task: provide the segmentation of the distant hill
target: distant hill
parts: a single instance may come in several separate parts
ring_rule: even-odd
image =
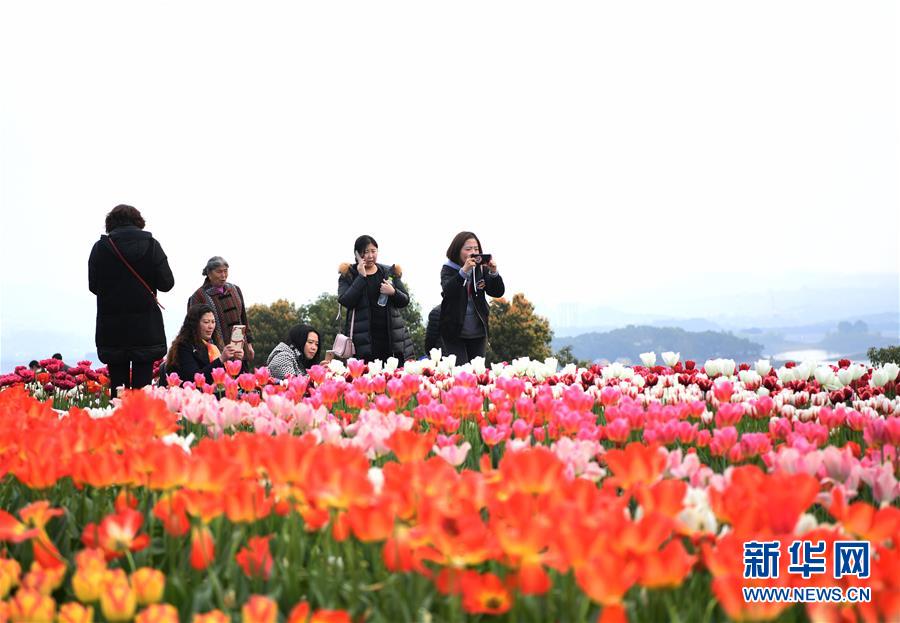
[[[761,357],[763,348],[761,344],[723,332],[710,331],[692,332],[679,328],[630,325],[626,327],[606,332],[593,332],[571,337],[561,337],[553,340],[553,348],[557,349],[571,345],[573,355],[580,360],[590,360],[605,359],[610,361],[621,360],[631,363],[639,362],[640,353],[653,351],[658,354],[665,351],[681,352],[681,360],[693,359],[701,362],[711,358],[729,358],[739,361],[753,361]]]

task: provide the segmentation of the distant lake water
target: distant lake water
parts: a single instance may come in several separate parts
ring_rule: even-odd
[[[797,350],[787,351],[773,355],[771,358],[780,361],[793,361],[797,362],[812,361],[822,362],[829,361],[835,361],[842,357],[840,353],[830,353],[824,350],[818,349],[805,349],[803,350]]]

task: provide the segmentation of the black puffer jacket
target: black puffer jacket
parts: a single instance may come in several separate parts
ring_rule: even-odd
[[[462,330],[468,301],[467,282],[459,273],[460,266],[447,262],[441,269],[442,301],[440,315],[440,332],[442,339],[454,342],[458,341]],[[493,275],[483,270],[481,266],[475,266],[475,282],[484,281],[484,287],[473,292],[473,302],[477,313],[485,328],[485,335],[489,337],[489,308],[486,295],[496,298],[502,296],[505,292],[505,285],[502,278],[499,274]]]
[[[134,361],[143,362],[153,361],[163,357],[168,352],[162,316],[154,298],[114,252],[107,238],[112,239],[124,257],[153,291],[170,291],[174,285],[174,278],[163,249],[150,233],[133,226],[116,227],[108,236],[102,236],[94,245],[89,258],[89,290],[97,296],[97,312],[95,340],[99,359],[106,364]]]
[[[356,312],[352,338],[356,351],[356,357],[369,360],[372,354],[372,338],[370,332],[370,323],[369,300],[367,294],[365,277],[360,276],[356,266],[347,263],[339,265],[338,298],[339,302],[347,311],[344,327],[344,334],[349,336],[352,311]],[[393,278],[393,285],[396,291],[388,300],[388,329],[391,352],[402,353],[404,360],[410,360],[415,358],[414,346],[407,327],[398,309],[405,307],[409,304],[409,295],[401,280],[402,272],[398,265],[389,266],[378,264],[383,273]]]

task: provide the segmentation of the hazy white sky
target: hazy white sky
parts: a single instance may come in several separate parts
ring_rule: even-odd
[[[87,289],[87,258],[108,210],[120,202],[137,206],[168,254],[177,281],[174,291],[161,297],[172,334],[208,256],[222,254],[250,303],[287,298],[300,304],[336,287],[337,263],[350,260],[355,236],[368,232],[380,242],[382,260],[403,264],[408,283],[425,310],[439,301],[438,272],[451,237],[461,229],[474,229],[498,262],[510,292],[523,291],[544,311],[566,301],[645,311],[667,305],[689,315],[724,313],[722,296],[791,286],[796,274],[900,274],[900,102],[898,98],[898,8],[895,2],[521,2],[167,2],[5,2],[0,7],[0,201],[2,225],[2,333],[58,327],[92,337],[95,300]]]

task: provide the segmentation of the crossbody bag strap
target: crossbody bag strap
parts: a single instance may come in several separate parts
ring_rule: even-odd
[[[349,338],[352,340],[353,338],[355,319],[355,308],[352,313],[351,319],[350,332]]]
[[[146,282],[137,272],[124,257],[110,236],[107,236],[106,238],[114,252],[122,262],[147,290],[153,298],[160,309],[165,310],[164,306],[159,301],[156,295]]]

